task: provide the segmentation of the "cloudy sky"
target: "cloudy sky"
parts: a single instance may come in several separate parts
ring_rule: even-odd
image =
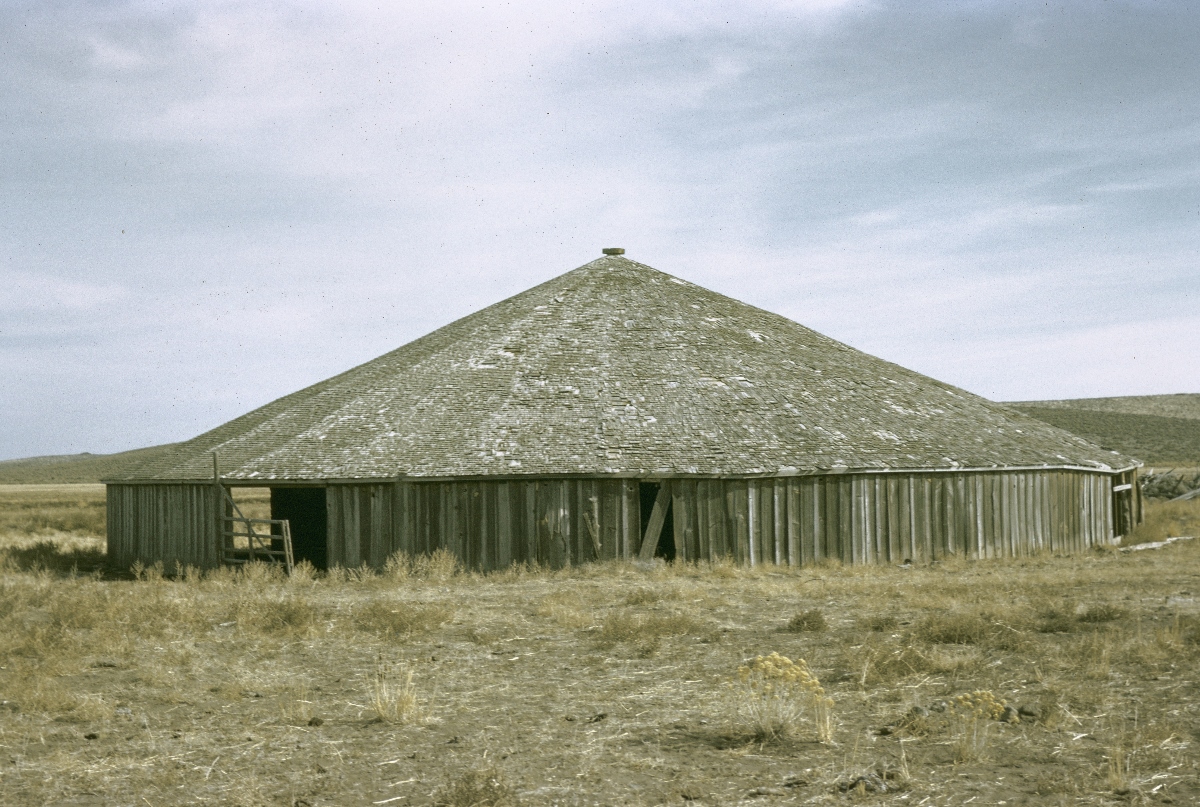
[[[846,343],[999,401],[1200,391],[1200,59],[1195,56],[1200,7],[1182,2],[620,2],[328,4],[161,2],[0,2],[0,458],[85,451],[109,452],[187,438],[279,396],[384,353],[430,330],[597,257],[604,246],[623,246],[634,259],[794,319]]]

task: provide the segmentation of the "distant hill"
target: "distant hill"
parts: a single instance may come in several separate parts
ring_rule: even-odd
[[[1006,405],[1084,438],[1104,448],[1116,451],[1154,465],[1200,466],[1200,394],[1163,395],[1011,402]],[[49,456],[0,461],[0,484],[94,483],[124,473],[127,469],[173,449],[175,443],[107,455],[85,454]]]
[[[1006,404],[1029,415],[1076,434],[1103,447],[1137,458],[1154,465],[1200,465],[1200,394],[1174,394],[1165,395],[1013,402]]]
[[[1014,402],[1008,405],[1020,408],[1031,407],[1082,410],[1139,415],[1149,415],[1173,418],[1200,419],[1200,394],[1169,394],[1163,395],[1114,397]]]
[[[57,455],[0,461],[0,484],[46,484],[95,483],[109,477],[123,473],[127,469],[173,449],[176,444],[168,444],[112,454],[95,454]]]

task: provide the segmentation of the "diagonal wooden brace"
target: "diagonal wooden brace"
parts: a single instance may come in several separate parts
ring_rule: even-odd
[[[670,484],[668,480],[662,480],[639,552],[639,559],[648,561],[654,558],[671,499]]]

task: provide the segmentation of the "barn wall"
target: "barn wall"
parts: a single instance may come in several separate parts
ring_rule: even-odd
[[[1040,551],[1070,553],[1114,541],[1114,519],[1135,518],[1136,492],[1131,495],[1126,517],[1114,497],[1112,475],[1077,471],[1016,471],[921,474],[857,474],[729,480],[671,479],[674,531],[659,540],[675,542],[676,559],[688,561],[729,557],[744,565],[801,565],[832,558],[847,564],[925,562],[952,556],[973,558],[1016,557]],[[635,557],[640,547],[640,505],[636,480],[561,479],[521,481],[405,482],[329,485],[329,564],[382,566],[389,553],[401,550],[414,555],[447,548],[471,569],[492,570],[527,561],[554,568],[596,560]]]
[[[390,553],[401,551],[415,555],[445,549],[453,552],[471,569],[496,569],[527,562],[556,568],[601,559],[629,558],[637,553],[641,538],[637,480],[562,480],[433,482],[330,485],[327,489],[330,565],[381,567]]]
[[[128,569],[136,560],[149,565],[161,560],[168,571],[172,571],[176,563],[204,568],[215,566],[219,563],[217,529],[220,501],[218,492],[212,484],[180,484],[146,485],[108,484],[107,489],[107,551],[110,564],[119,569]]]

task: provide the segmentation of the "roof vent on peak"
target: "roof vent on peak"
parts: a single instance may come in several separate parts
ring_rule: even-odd
[[[609,248],[603,248],[602,251],[604,255],[613,256],[617,256],[625,254],[625,248],[611,247]]]

